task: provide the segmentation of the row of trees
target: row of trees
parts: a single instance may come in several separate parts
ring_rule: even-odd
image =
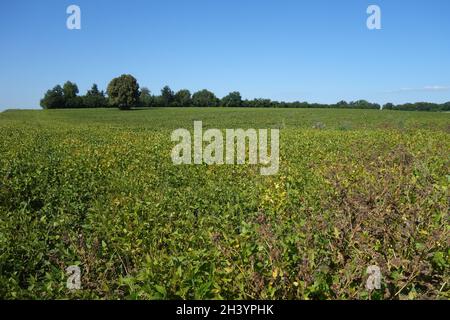
[[[450,111],[450,102],[444,104],[420,103],[397,105],[390,103],[383,106],[363,100],[351,102],[342,101],[335,104],[312,104],[305,102],[281,102],[264,99],[243,100],[240,92],[232,92],[220,99],[212,92],[205,89],[191,94],[190,90],[184,89],[174,93],[167,85],[161,91],[160,95],[153,95],[147,87],[140,88],[136,79],[130,75],[123,75],[109,82],[106,93],[99,90],[96,84],[83,96],[78,96],[79,92],[77,85],[69,81],[62,86],[58,85],[47,92],[41,102],[41,106],[45,109],[76,108],[105,108],[110,107],[119,108],[124,110],[136,107],[236,107],[263,108],[333,108],[356,109],[376,109],[418,111]]]
[[[383,108],[384,109],[389,110],[410,111],[450,111],[450,102],[445,103],[441,104],[432,103],[424,102],[421,102],[417,103],[408,103],[399,105],[395,105],[391,103],[385,104]]]
[[[95,83],[89,91],[83,96],[78,96],[79,90],[76,84],[69,81],[62,86],[58,85],[52,89],[47,91],[44,97],[40,102],[41,107],[45,109],[79,108],[103,108],[111,106],[108,102],[108,100],[103,91],[99,91],[98,87]]]

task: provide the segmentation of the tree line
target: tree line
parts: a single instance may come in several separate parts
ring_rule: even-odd
[[[284,102],[262,99],[244,100],[239,92],[232,92],[220,99],[211,91],[205,89],[191,94],[190,90],[184,89],[174,92],[169,86],[165,86],[161,91],[160,95],[153,95],[147,87],[140,87],[136,79],[130,75],[123,75],[114,79],[109,83],[106,91],[100,91],[95,83],[83,96],[79,96],[79,89],[75,83],[68,81],[62,86],[58,85],[47,92],[40,102],[41,107],[45,109],[86,108],[118,108],[124,110],[135,108],[166,107],[237,107],[260,108],[329,108],[352,109],[377,109],[407,111],[450,111],[450,102],[441,104],[422,102],[397,105],[390,103],[383,105],[362,100],[350,102],[342,101],[335,104],[323,104],[303,102]]]

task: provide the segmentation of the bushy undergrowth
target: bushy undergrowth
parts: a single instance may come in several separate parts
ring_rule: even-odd
[[[173,166],[170,156],[171,149],[170,134],[177,121],[168,117],[173,110],[121,112],[122,122],[117,118],[119,113],[103,110],[30,113],[8,113],[0,116],[0,299],[100,298],[121,299],[389,299],[450,298],[449,283],[450,258],[449,209],[450,162],[449,115],[437,114],[424,121],[420,113],[415,120],[409,113],[389,113],[378,118],[376,113],[352,111],[353,119],[347,111],[326,111],[278,110],[277,119],[248,117],[245,111],[202,110],[175,110],[181,127],[191,128],[193,120],[205,119],[207,126],[220,128],[251,127],[278,127],[282,123],[280,172],[276,176],[262,177],[255,166]],[[66,287],[66,266],[79,265],[82,271],[82,291],[69,291]],[[371,265],[380,266],[382,274],[382,289],[371,292],[366,291],[366,268]],[[296,111],[298,126],[289,115]],[[319,128],[313,125],[319,122],[324,124]]]

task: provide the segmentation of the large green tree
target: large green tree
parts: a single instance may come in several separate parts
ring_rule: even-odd
[[[79,108],[83,106],[83,102],[82,98],[78,96],[79,91],[78,86],[74,83],[70,81],[67,81],[63,86],[63,93],[65,102],[64,105],[65,108]]]
[[[78,95],[79,91],[78,86],[74,83],[70,81],[67,81],[63,86],[64,97],[67,99],[75,98]]]
[[[165,86],[161,91],[161,95],[160,102],[162,105],[162,106],[167,107],[171,105],[173,103],[175,94],[174,93],[170,88],[169,86]]]
[[[189,90],[185,89],[184,89],[177,92],[174,97],[174,105],[178,107],[189,107],[191,104],[192,103],[191,98],[191,94]]]
[[[242,105],[242,98],[240,93],[238,92],[232,92],[227,95],[228,96],[223,97],[221,101],[221,105],[224,107],[241,107]]]
[[[194,106],[201,107],[215,107],[219,105],[219,101],[220,101],[215,95],[215,94],[205,89],[204,89],[193,94],[192,98],[192,102]]]
[[[120,75],[122,76],[113,79],[109,84],[107,89],[107,93],[109,98],[110,104],[117,107],[122,110],[127,110],[138,105],[140,92],[139,91],[139,85],[136,79],[131,75]]]
[[[43,99],[41,99],[40,104],[43,109],[53,109],[64,108],[65,106],[65,101],[64,96],[63,89],[59,84],[52,89],[47,91]]]

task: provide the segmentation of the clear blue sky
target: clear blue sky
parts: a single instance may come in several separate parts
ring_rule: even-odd
[[[186,88],[194,91],[205,88],[212,90],[220,97],[231,91],[239,90],[245,98],[264,97],[279,100],[333,103],[343,99],[348,100],[366,99],[381,103],[389,102],[426,101],[439,102],[450,101],[450,0],[308,0],[110,0],[33,0],[0,1],[0,109],[38,107],[40,99],[46,90],[67,80],[76,81],[82,94],[95,82],[104,90],[109,80],[123,73],[132,73],[142,85],[157,93],[166,84],[175,90]],[[366,26],[366,9],[371,4],[380,5],[382,12],[382,30],[369,31]],[[66,8],[71,4],[80,5],[82,13],[82,30],[68,30],[66,26]]]

